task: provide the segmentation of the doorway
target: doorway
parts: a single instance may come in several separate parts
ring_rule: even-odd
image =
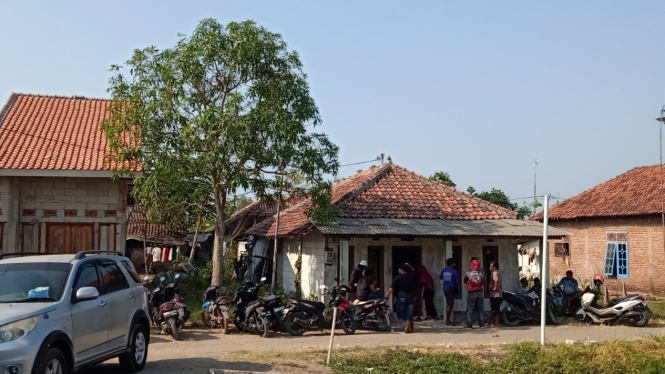
[[[489,269],[489,265],[491,261],[496,261],[498,265],[498,246],[483,246],[483,261],[481,267],[484,271],[486,275],[486,284],[484,288],[484,297],[489,299],[489,287],[490,277],[491,273]]]
[[[385,277],[383,264],[384,258],[384,246],[368,246],[368,252],[367,259],[369,268],[374,272],[376,278],[379,282],[379,286],[385,295],[384,278]]]
[[[398,273],[398,265],[405,263],[409,263],[413,268],[417,270],[417,267],[422,264],[422,248],[419,246],[394,246],[392,249],[392,257],[393,279]],[[417,292],[418,298],[416,302],[414,316],[422,316],[422,301],[421,292]]]

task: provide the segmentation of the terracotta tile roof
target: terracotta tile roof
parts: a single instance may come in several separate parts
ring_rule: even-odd
[[[146,217],[142,207],[135,205],[128,210],[127,217],[127,231],[126,238],[142,241],[145,234],[148,242],[161,245],[182,245],[186,244],[187,228],[171,228],[165,225],[156,224],[148,222],[146,228]]]
[[[332,191],[332,203],[340,208],[339,217],[368,218],[385,218],[404,219],[408,218],[462,220],[516,218],[517,212],[495,205],[452,188],[393,164],[386,164],[379,167],[374,166],[367,170],[360,171],[334,185]],[[287,209],[280,216],[279,236],[291,236],[306,232],[313,227],[306,215],[311,206],[310,200],[306,200]],[[276,223],[275,215],[249,229],[248,234],[274,237]]]
[[[109,164],[104,162],[105,156],[110,150],[105,134],[101,129],[101,123],[108,115],[107,109],[112,100],[108,99],[87,98],[80,96],[70,97],[12,93],[0,113],[0,169],[67,170],[103,171],[112,169]]]
[[[661,214],[661,172],[660,165],[638,167],[607,181],[551,207],[548,212],[550,220],[560,220],[581,218],[602,217],[635,216]],[[543,221],[543,211],[531,217],[532,220]]]

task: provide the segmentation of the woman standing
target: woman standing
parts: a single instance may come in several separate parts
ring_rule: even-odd
[[[489,288],[489,292],[492,316],[490,320],[490,327],[494,327],[498,328],[499,326],[500,307],[502,302],[502,282],[501,275],[498,269],[498,263],[495,261],[491,261],[489,267],[491,273],[490,277]]]
[[[405,329],[405,333],[413,333],[413,320],[415,307],[415,303],[417,299],[418,284],[419,284],[417,275],[413,267],[407,263],[398,265],[398,270],[399,274],[394,278],[389,290],[387,297],[389,297],[395,289],[396,291],[397,300],[396,305],[396,311],[398,318],[406,322]]]
[[[430,275],[425,266],[419,264],[418,268],[420,288],[421,290],[421,297],[424,299],[427,316],[426,319],[438,319],[438,315],[433,301],[435,295],[434,286],[434,281],[432,276]]]

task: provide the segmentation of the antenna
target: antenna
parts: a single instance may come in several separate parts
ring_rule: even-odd
[[[537,201],[536,195],[537,197],[536,189],[537,183],[537,167],[539,164],[539,160],[535,159],[533,164],[534,166],[534,191],[533,195],[534,201],[528,205],[533,206],[533,211],[535,215],[536,212],[536,208],[543,205]]]

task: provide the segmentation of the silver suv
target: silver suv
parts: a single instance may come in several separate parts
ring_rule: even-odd
[[[84,367],[118,357],[122,368],[128,372],[137,372],[143,369],[147,359],[150,327],[147,292],[129,259],[118,253],[114,255],[97,252],[81,252],[75,255],[38,255],[15,257],[11,254],[0,255],[0,374],[67,374]]]

